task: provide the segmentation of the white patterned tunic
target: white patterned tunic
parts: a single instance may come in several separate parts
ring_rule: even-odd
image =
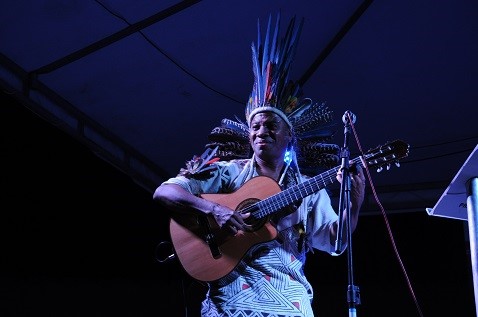
[[[323,189],[304,198],[299,208],[293,213],[277,221],[278,237],[272,241],[261,243],[250,248],[233,271],[221,279],[208,283],[209,289],[202,304],[201,313],[203,317],[231,316],[240,317],[314,316],[311,304],[313,297],[313,289],[303,272],[307,252],[315,249],[334,254],[334,247],[330,240],[330,228],[338,218],[330,203],[330,198],[326,191]],[[221,161],[214,163],[216,169],[206,178],[197,179],[193,177],[178,176],[164,182],[177,184],[196,195],[207,193],[231,193],[238,189],[248,180],[257,175],[252,159],[248,160]],[[285,187],[294,185],[306,178],[289,169],[286,178]]]

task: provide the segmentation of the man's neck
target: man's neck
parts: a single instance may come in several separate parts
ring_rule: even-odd
[[[260,160],[256,160],[256,165],[257,173],[262,176],[267,176],[277,181],[278,181],[280,177],[283,170],[284,165],[285,165],[283,161],[282,160],[277,162],[269,163]]]

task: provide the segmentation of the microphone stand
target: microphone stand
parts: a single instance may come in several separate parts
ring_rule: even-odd
[[[356,119],[355,115],[351,112],[347,110],[341,119],[344,123],[344,144],[341,153],[342,164],[341,168],[343,176],[340,191],[339,204],[339,217],[336,242],[335,247],[335,252],[339,254],[342,250],[343,222],[343,214],[346,213],[347,245],[348,273],[348,278],[347,299],[350,317],[356,317],[356,306],[360,304],[360,294],[359,287],[354,285],[352,246],[352,236],[350,214],[350,193],[351,189],[350,170],[350,154],[348,146],[349,141],[350,129],[351,124],[355,123]]]

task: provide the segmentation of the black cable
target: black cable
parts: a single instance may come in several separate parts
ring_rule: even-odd
[[[182,66],[166,53],[151,40],[140,30],[136,31],[152,46],[165,57],[185,73],[194,79],[202,85],[208,89],[230,100],[241,104],[245,104],[245,101],[240,101],[224,93],[219,91],[203,81],[198,77]],[[99,1],[94,0],[99,4],[106,10],[111,14],[115,16],[123,21],[130,26],[132,25],[123,17],[118,14],[113,12]]]

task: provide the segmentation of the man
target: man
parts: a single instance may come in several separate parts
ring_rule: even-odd
[[[207,194],[236,193],[249,185],[251,180],[261,180],[247,191],[253,193],[263,190],[262,182],[274,181],[280,191],[296,187],[311,177],[302,174],[299,167],[297,155],[294,150],[305,137],[298,138],[304,130],[315,131],[314,120],[329,111],[311,101],[299,102],[291,89],[287,82],[282,82],[288,73],[291,59],[273,58],[277,55],[284,56],[293,52],[300,28],[288,35],[283,44],[264,49],[258,55],[253,45],[253,56],[258,66],[252,93],[246,111],[248,140],[254,154],[249,158],[215,161],[209,157],[195,158],[177,177],[169,179],[156,189],[153,198],[175,215],[207,215],[220,229],[221,235],[229,235],[228,241],[241,241],[235,247],[240,250],[243,237],[254,236],[257,229],[254,225],[258,217],[257,208],[233,208],[207,198]],[[201,316],[313,316],[312,304],[313,290],[303,271],[306,253],[315,249],[334,254],[337,235],[338,216],[332,207],[330,198],[325,189],[321,188],[292,199],[284,205],[279,202],[272,212],[265,225],[275,228],[271,239],[251,244],[227,274],[208,281],[208,291],[202,304]],[[350,216],[351,232],[356,228],[360,208],[364,198],[365,179],[359,165],[351,175],[350,214],[344,212],[344,218]],[[218,253],[223,252],[221,243],[212,241],[213,248],[219,248]],[[289,25],[289,31],[294,30],[293,19]],[[342,173],[338,171],[337,179],[342,182]],[[287,61],[273,64],[278,60]],[[272,55],[264,54],[265,50]]]

